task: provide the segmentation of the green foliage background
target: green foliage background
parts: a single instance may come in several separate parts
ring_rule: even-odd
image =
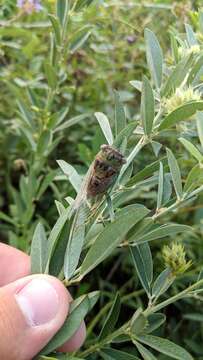
[[[185,23],[190,23],[197,34],[200,45],[200,52],[194,60],[194,66],[202,54],[203,29],[197,11],[201,11],[201,1],[95,1],[88,7],[75,8],[70,17],[67,31],[57,45],[54,42],[53,18],[48,14],[55,14],[56,1],[43,1],[43,11],[29,15],[21,13],[16,7],[16,0],[6,0],[0,6],[0,83],[1,87],[0,116],[0,239],[29,253],[35,227],[40,220],[48,234],[58,218],[58,210],[61,204],[67,207],[66,196],[75,197],[74,181],[67,181],[67,177],[59,169],[56,160],[63,159],[74,167],[81,176],[85,174],[100,147],[106,140],[94,116],[94,112],[102,112],[107,115],[112,128],[114,127],[115,88],[119,93],[121,102],[125,108],[127,122],[137,121],[140,127],[140,110],[141,94],[129,82],[133,80],[141,81],[144,75],[151,77],[146,60],[146,44],[144,40],[144,28],[149,28],[156,34],[162,47],[166,63],[169,69],[174,65],[170,36],[180,39],[185,39]],[[103,326],[105,318],[113,302],[115,293],[119,290],[121,301],[121,310],[117,325],[118,328],[133,316],[136,309],[147,306],[147,297],[132,262],[128,247],[123,246],[118,248],[102,263],[86,276],[78,286],[71,287],[74,297],[99,289],[101,293],[98,303],[86,318],[89,325],[88,336],[81,358],[86,358],[86,352],[94,342],[99,342],[97,337]],[[181,123],[165,132],[162,138],[154,139],[163,145],[158,156],[154,154],[151,144],[147,145],[133,161],[132,176],[140,173],[133,195],[125,195],[125,205],[137,203],[145,205],[149,209],[156,208],[158,182],[160,178],[159,166],[144,177],[140,172],[158,159],[163,159],[164,168],[173,175],[173,170],[167,164],[165,147],[170,148],[178,161],[181,171],[183,185],[191,169],[196,166],[197,161],[177,138],[185,137],[201,150],[202,138],[197,136],[196,119],[192,122]],[[168,300],[196,281],[202,266],[203,258],[202,234],[203,230],[202,219],[203,215],[202,193],[161,217],[160,225],[172,222],[191,226],[193,230],[155,240],[151,246],[155,278],[166,268],[161,252],[163,244],[176,240],[184,244],[187,256],[194,263],[187,272],[179,274],[168,291],[163,294],[163,300]],[[191,353],[194,359],[203,360],[202,292],[169,305],[163,310],[168,322],[155,331],[155,335],[168,339],[181,346]],[[113,342],[113,348],[133,355],[128,359],[136,359],[139,355],[135,346],[128,342]],[[105,347],[98,356],[94,351],[87,355],[87,359],[121,359],[119,353],[109,353]],[[127,154],[132,150],[139,139],[139,131],[129,138]],[[200,159],[200,170],[194,178],[200,188],[202,184],[202,159]],[[159,355],[155,352],[158,359],[169,359],[168,354]],[[151,358],[141,353],[144,360]],[[73,168],[69,168],[69,180]],[[202,76],[201,72],[199,76],[201,86]],[[148,107],[149,92],[146,99]]]

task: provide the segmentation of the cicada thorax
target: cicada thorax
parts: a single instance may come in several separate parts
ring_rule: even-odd
[[[89,180],[87,188],[87,197],[95,197],[98,195],[102,195],[107,192],[114,182],[118,175],[122,166],[125,162],[124,156],[117,150],[112,147],[108,145],[102,145],[100,151],[97,155],[95,159],[93,164],[92,173]]]

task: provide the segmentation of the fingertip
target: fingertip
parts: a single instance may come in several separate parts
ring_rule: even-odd
[[[21,251],[2,243],[0,243],[0,286],[3,286],[8,284],[16,280],[26,276],[30,274],[30,257],[26,254]]]

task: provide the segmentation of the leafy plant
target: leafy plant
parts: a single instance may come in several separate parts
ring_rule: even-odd
[[[49,22],[46,28],[51,29],[49,55],[46,61],[38,59],[39,77],[29,80],[6,78],[4,82],[8,92],[16,96],[17,108],[13,122],[18,135],[18,147],[25,150],[27,161],[20,159],[15,160],[15,166],[23,172],[19,178],[19,187],[15,187],[7,169],[8,193],[12,200],[8,213],[1,211],[0,218],[9,230],[9,242],[27,250],[30,246],[28,239],[34,233],[31,245],[32,273],[48,273],[57,277],[67,286],[79,285],[84,286],[81,294],[75,290],[77,297],[72,303],[70,313],[62,328],[38,355],[39,359],[130,359],[163,359],[168,358],[189,360],[195,358],[201,359],[202,351],[197,345],[202,339],[201,331],[193,331],[193,322],[203,320],[200,305],[202,299],[201,247],[202,225],[202,169],[203,119],[202,80],[203,58],[202,48],[203,30],[203,17],[201,11],[191,13],[191,20],[196,32],[190,24],[185,23],[185,32],[180,34],[172,27],[170,31],[171,50],[163,51],[155,32],[146,27],[144,33],[147,67],[144,63],[145,73],[142,78],[131,79],[132,90],[127,93],[129,103],[123,100],[123,92],[116,90],[112,96],[115,109],[110,108],[107,116],[98,105],[80,109],[79,114],[68,117],[76,105],[69,102],[69,107],[62,99],[72,98],[66,70],[67,61],[71,56],[78,55],[81,47],[90,41],[90,46],[98,51],[99,45],[91,42],[91,36],[99,37],[99,31],[95,21],[85,24],[85,15],[95,11],[91,1],[58,1],[55,11],[48,15]],[[75,208],[75,194],[83,193],[84,167],[69,155],[69,163],[62,159],[58,160],[59,169],[52,169],[51,162],[61,153],[57,150],[66,142],[64,135],[67,129],[79,124],[78,133],[89,135],[89,145],[80,143],[79,152],[87,168],[95,158],[101,143],[105,142],[117,149],[125,156],[126,160],[113,187],[109,190],[107,198],[103,197],[95,209],[84,200]],[[94,314],[88,328],[88,336],[85,348],[72,356],[57,354],[57,348],[72,336],[90,309]],[[56,211],[46,218],[36,209],[49,187],[52,191],[51,202],[55,196]],[[88,129],[82,127],[87,118],[93,124],[98,124],[95,144]],[[13,29],[8,22],[5,28],[0,28],[1,37],[14,36]],[[188,328],[193,336],[184,336],[182,321],[189,321]],[[132,91],[136,91],[140,109],[132,106]],[[168,5],[155,3],[153,8],[169,9]],[[171,308],[181,313],[181,318],[169,314]],[[100,297],[100,302],[95,313],[92,309]],[[183,244],[187,251],[193,262],[187,260]],[[167,240],[169,245],[160,250]],[[29,49],[25,49],[25,54],[29,57]],[[189,216],[194,209],[195,217]],[[30,36],[23,30],[23,36]],[[61,157],[66,158],[64,151]],[[128,309],[122,313],[123,307]]]

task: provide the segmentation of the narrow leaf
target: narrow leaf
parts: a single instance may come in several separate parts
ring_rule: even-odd
[[[154,98],[153,91],[150,84],[149,80],[144,76],[143,79],[142,89],[141,104],[141,115],[144,132],[146,135],[150,135],[152,129],[154,118]]]
[[[150,335],[149,335],[138,336],[138,340],[143,343],[156,350],[174,359],[181,360],[193,360],[192,356],[184,349],[178,345],[177,345],[170,341],[169,340],[154,336]]]
[[[203,112],[198,111],[196,115],[197,127],[199,137],[202,148],[203,150]]]
[[[136,346],[138,350],[142,356],[144,360],[156,360],[155,356],[141,344],[133,339],[133,342]]]
[[[190,55],[186,57],[178,63],[169,76],[161,92],[162,96],[168,97],[169,96],[174,92],[175,92],[176,88],[180,86],[187,76],[193,62],[193,57],[194,56]]]
[[[65,22],[65,18],[66,19],[69,8],[69,0],[57,0],[56,5],[56,13],[61,25],[63,26]]]
[[[139,237],[133,235],[129,240],[131,246],[134,245],[136,245],[143,242],[146,242],[161,238],[177,234],[178,233],[187,231],[191,231],[191,227],[187,226],[188,225],[176,224],[171,224],[173,223],[169,224],[163,225]]]
[[[119,293],[117,293],[114,299],[113,304],[107,317],[105,321],[101,331],[98,338],[99,341],[103,339],[107,336],[113,331],[118,319],[120,311],[121,304],[120,299]]]
[[[144,168],[131,178],[129,182],[127,184],[128,186],[132,186],[137,183],[141,181],[147,177],[152,176],[155,171],[159,170],[160,166],[160,161],[162,161],[163,165],[165,165],[167,164],[167,160],[166,157],[162,157],[160,160],[156,160],[156,161],[150,164],[145,166]]]
[[[59,45],[61,44],[61,33],[60,24],[58,18],[57,19],[54,15],[50,14],[48,16],[52,24],[52,25],[54,32],[56,44]]]
[[[192,156],[197,159],[200,163],[203,161],[203,156],[199,151],[191,142],[186,139],[181,137],[180,139],[179,137],[179,140]]]
[[[134,355],[129,353],[130,352],[126,352],[110,348],[102,349],[101,356],[102,356],[104,360],[140,360],[139,358]]]
[[[163,193],[164,177],[163,166],[162,162],[160,162],[159,177],[158,187],[157,202],[157,209],[160,209],[162,204],[163,197]]]
[[[180,121],[184,121],[189,119],[199,110],[203,110],[203,101],[191,101],[179,107],[167,115],[161,123],[159,127],[159,129],[160,131],[168,128],[179,123]]]
[[[149,315],[147,319],[148,321],[148,325],[146,329],[146,333],[150,333],[154,331],[162,325],[166,320],[166,316],[164,314],[160,313],[156,313]]]
[[[114,249],[118,246],[130,228],[147,215],[149,211],[147,208],[141,205],[136,204],[134,205],[130,205],[120,210],[114,222],[105,227],[103,231],[99,235],[94,243],[88,252],[82,264],[80,273],[84,276],[86,274],[94,268],[107,257],[112,253]]]
[[[151,292],[151,285],[153,274],[153,265],[152,261],[151,252],[148,244],[146,243],[147,244],[142,244],[134,247],[132,248],[131,246],[130,250],[134,265],[136,269],[139,278],[146,292],[147,292],[149,296]]]
[[[186,32],[187,40],[189,46],[193,46],[198,44],[195,34],[192,28],[189,24],[185,24],[185,28]]]
[[[61,231],[62,231],[64,226],[69,218],[70,214],[70,210],[68,207],[65,212],[60,216],[52,229],[48,239],[48,262],[47,266],[46,271],[48,271],[48,267],[53,253],[54,252],[57,245],[57,243],[60,237]]]
[[[77,172],[72,165],[69,164],[63,160],[57,160],[57,162],[63,172],[68,178],[68,179],[74,188],[77,192],[80,190],[82,182],[81,178]]]
[[[152,296],[156,298],[157,298],[166,291],[170,287],[174,280],[174,278],[172,275],[171,270],[167,268],[168,269],[163,270],[159,275],[155,281],[152,290]]]
[[[126,120],[125,111],[122,103],[121,102],[119,92],[115,91],[115,123],[116,137],[126,126]]]
[[[71,43],[70,47],[70,51],[72,54],[77,51],[77,50],[83,46],[90,36],[91,35],[91,31],[89,30],[90,31],[85,31],[85,34],[83,29],[82,33],[78,34],[76,38],[74,38],[74,39]]]
[[[46,62],[45,61],[44,67],[45,73],[49,87],[54,90],[56,88],[57,84],[57,75],[54,68],[50,63]]]
[[[108,118],[103,113],[97,112],[95,115],[103,133],[109,145],[112,145],[113,143],[113,136],[111,128],[109,122]]]
[[[161,87],[162,79],[163,57],[162,50],[159,43],[157,38],[154,33],[150,30],[146,28],[144,32],[147,50],[147,59],[148,65],[150,69],[151,75],[154,81],[156,88],[160,88]]]
[[[34,233],[33,238],[31,245],[31,254],[30,252],[31,260],[31,272],[32,274],[37,273],[44,273],[46,265],[47,259],[47,239],[45,231],[43,225],[39,223],[36,228]]]
[[[176,193],[178,199],[180,199],[182,196],[182,186],[180,170],[178,164],[177,160],[176,159],[171,150],[167,148],[167,152],[168,162],[172,178],[173,183]]]
[[[77,267],[82,249],[84,241],[85,235],[85,224],[86,216],[85,205],[81,204],[77,210],[73,220],[70,232],[68,243],[66,250],[64,262],[64,271],[65,277],[66,279],[70,279],[74,273]]]
[[[198,164],[192,168],[187,177],[186,180],[184,187],[184,191],[188,193],[192,191],[197,187],[202,185],[203,181],[203,169],[201,165]]]

